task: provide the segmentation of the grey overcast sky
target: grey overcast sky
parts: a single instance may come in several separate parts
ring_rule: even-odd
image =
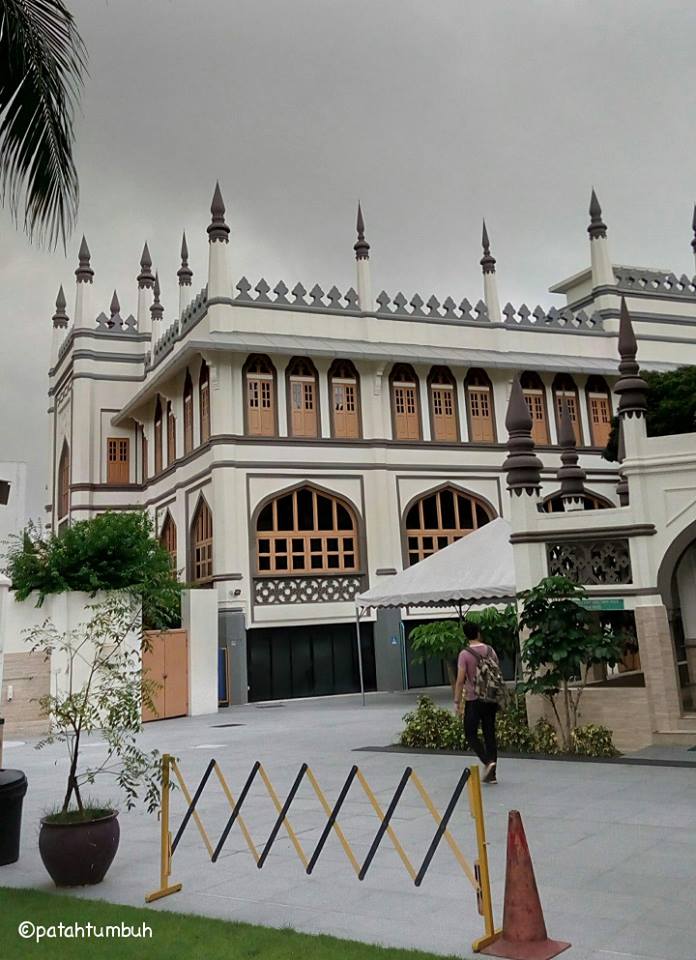
[[[29,505],[37,517],[43,503],[47,460],[46,393],[51,321],[58,284],[64,284],[72,317],[77,249],[83,231],[92,250],[97,308],[106,310],[115,286],[124,312],[135,312],[137,263],[146,238],[161,279],[166,317],[174,316],[180,231],[187,230],[196,291],[206,281],[206,228],[214,182],[219,178],[227,208],[233,276],[345,288],[354,282],[354,227],[357,198],[363,201],[376,292],[480,298],[480,220],[485,214],[498,267],[501,302],[553,304],[548,285],[588,265],[587,210],[592,183],[602,203],[614,261],[693,273],[690,222],[696,192],[694,102],[696,86],[696,7],[691,0],[659,0],[354,0],[67,0],[89,50],[90,70],[77,129],[77,159],[81,189],[79,221],[65,255],[32,247],[0,209],[0,308],[3,328],[0,391],[0,458],[29,461]]]

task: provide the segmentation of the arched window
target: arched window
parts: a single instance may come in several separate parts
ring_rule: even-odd
[[[144,424],[140,428],[141,444],[142,474],[142,481],[145,482],[149,479],[149,446]]]
[[[358,571],[359,564],[358,524],[353,508],[337,497],[322,493],[310,487],[303,487],[271,500],[259,512],[256,527],[257,570],[259,574],[309,573],[320,574]]]
[[[191,539],[192,575],[192,581],[199,587],[212,585],[213,569],[213,524],[212,513],[205,499],[201,497],[199,501],[193,518]]]
[[[397,364],[393,367],[390,379],[391,386],[394,439],[401,440],[419,440],[421,436],[420,420],[419,389],[418,379],[412,367],[406,364]]]
[[[412,565],[452,543],[489,522],[493,517],[491,509],[476,497],[448,486],[417,499],[408,509],[405,521],[408,563]]]
[[[176,572],[177,566],[177,527],[169,511],[167,510],[160,534],[159,541],[169,555],[172,568]]]
[[[246,427],[248,434],[255,436],[274,436],[276,432],[276,393],[275,389],[276,377],[275,369],[269,358],[263,355],[251,355],[245,365],[244,370],[246,405]]]
[[[286,372],[288,392],[289,416],[289,432],[292,437],[316,437],[318,433],[318,403],[317,372],[310,360],[302,357],[295,357],[289,363]]]
[[[155,407],[154,425],[155,460],[154,465],[155,475],[159,475],[162,471],[163,465],[163,416],[161,399],[158,394]]]
[[[457,400],[455,380],[450,371],[447,367],[437,366],[431,369],[428,379],[431,423],[433,439],[437,441],[454,442],[459,439],[457,416]]]
[[[496,441],[496,436],[492,390],[491,382],[487,374],[482,369],[470,369],[466,377],[465,386],[469,432],[469,441],[479,443],[490,443]]]
[[[583,497],[585,510],[592,510],[610,508],[614,506],[609,500],[599,495],[588,492]],[[544,512],[565,512],[562,498],[560,493],[555,493],[548,496],[543,500],[541,505]]]
[[[167,401],[167,465],[172,464],[176,458],[176,418],[174,414],[171,401]]]
[[[569,374],[558,374],[553,381],[553,390],[557,429],[560,425],[560,418],[563,402],[567,402],[569,414],[577,445],[582,446],[582,436],[579,413],[578,392],[575,383]]]
[[[546,445],[550,444],[545,387],[538,373],[526,370],[521,376],[521,384],[523,392],[532,420],[532,436],[535,444]]]
[[[333,362],[329,371],[329,386],[331,401],[332,437],[340,439],[348,439],[359,438],[361,433],[360,424],[360,403],[359,380],[357,372],[354,366],[349,360],[337,360]]]
[[[202,360],[199,376],[199,403],[200,425],[200,439],[201,445],[209,440],[211,430],[210,411],[209,369],[205,360]]]
[[[60,457],[58,471],[58,508],[57,515],[58,519],[65,517],[69,513],[70,495],[70,454],[67,442],[65,440]]]
[[[594,446],[605,448],[608,442],[611,430],[612,410],[610,391],[604,378],[595,375],[589,378],[586,385],[586,392],[589,422],[591,433],[591,441]]]
[[[188,455],[192,452],[194,444],[194,432],[193,427],[194,423],[193,402],[193,385],[189,370],[187,367],[184,385],[183,398],[184,438],[184,455]]]

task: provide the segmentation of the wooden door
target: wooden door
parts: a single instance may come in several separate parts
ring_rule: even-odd
[[[395,431],[396,439],[403,440],[420,440],[420,427],[415,384],[394,382],[393,386]]]
[[[453,442],[457,440],[457,429],[454,405],[455,396],[453,387],[445,384],[440,384],[431,386],[431,395],[434,439],[438,441],[446,441]]]
[[[532,438],[536,444],[547,445],[549,441],[545,402],[543,391],[529,388],[523,391],[532,421]]]
[[[611,419],[612,417],[609,398],[605,394],[591,393],[590,391],[589,396],[591,429],[592,435],[592,441],[595,446],[606,447],[611,430]]]
[[[486,388],[468,387],[470,424],[470,441],[475,442],[489,443],[495,440],[490,391]]]
[[[313,378],[305,377],[290,377],[291,435],[298,437],[317,437],[317,418],[315,388],[315,382]]]
[[[143,650],[142,661],[144,674],[158,685],[152,697],[156,709],[154,713],[143,705],[143,722],[185,716],[188,712],[188,638],[186,630],[170,630],[168,631],[148,631],[145,635],[149,643],[150,650]]]

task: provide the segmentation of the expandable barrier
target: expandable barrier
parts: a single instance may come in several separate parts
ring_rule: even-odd
[[[281,802],[262,764],[255,762],[237,798],[232,793],[217,761],[212,758],[192,796],[174,757],[165,753],[162,758],[162,790],[160,816],[160,887],[144,898],[148,903],[182,890],[182,883],[170,884],[173,856],[191,820],[195,823],[212,862],[216,862],[233,827],[237,822],[247,846],[259,869],[263,868],[280,831],[284,828],[308,876],[312,873],[330,835],[334,831],[358,879],[364,880],[386,833],[416,887],[421,885],[443,837],[475,892],[478,910],[484,920],[484,934],[472,944],[475,952],[492,943],[498,934],[494,926],[479,767],[465,768],[441,816],[421,780],[412,768],[406,767],[385,812],[358,765],[352,767],[332,808],[308,764],[302,764],[285,800]],[[390,823],[408,783],[413,784],[436,825],[435,833],[418,868],[411,861]],[[352,786],[357,781],[374,810],[380,823],[363,863],[358,861],[338,821],[338,816]],[[309,782],[327,818],[323,831],[311,854],[307,855],[288,818],[290,808],[304,780]],[[277,817],[271,831],[260,852],[241,814],[241,810],[257,777],[261,780],[277,812]],[[231,809],[231,813],[217,842],[213,844],[200,818],[197,805],[213,773],[217,778]],[[466,786],[471,815],[475,822],[477,857],[473,864],[465,857],[448,826]],[[172,773],[188,806],[173,839],[170,827],[170,795]]]

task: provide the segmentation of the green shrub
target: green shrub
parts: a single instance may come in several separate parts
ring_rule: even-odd
[[[404,715],[405,728],[401,733],[398,742],[403,746],[435,749],[461,750],[466,748],[464,737],[462,720],[450,710],[437,707],[429,696],[419,696],[415,710]]]
[[[612,732],[604,726],[591,724],[575,728],[571,735],[573,750],[576,754],[592,757],[615,757],[619,755],[619,751],[615,747],[613,743]]]
[[[529,728],[524,697],[517,695],[510,698],[505,708],[498,712],[496,720],[496,728],[497,740],[499,749],[527,753],[536,752],[536,747],[534,733]]]
[[[535,745],[535,752],[549,755],[553,755],[559,753],[559,746],[556,731],[552,724],[545,718],[540,718],[535,725],[533,731],[533,737]]]

